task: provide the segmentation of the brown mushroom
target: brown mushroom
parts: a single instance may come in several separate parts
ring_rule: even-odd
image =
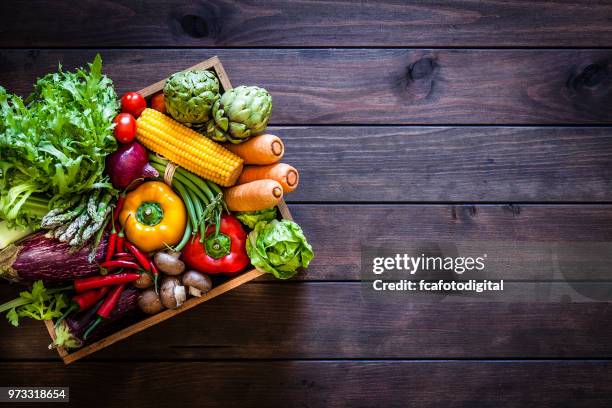
[[[154,259],[155,264],[159,270],[168,275],[175,276],[179,275],[183,273],[185,269],[185,263],[179,259],[180,255],[180,252],[168,251],[162,251],[155,254]]]
[[[186,299],[186,294],[185,287],[181,285],[181,283],[179,279],[175,277],[164,277],[161,284],[160,295],[162,305],[167,308],[172,309],[179,308]]]
[[[155,314],[159,312],[164,308],[162,304],[159,296],[153,288],[145,290],[141,293],[138,299],[138,304],[140,308],[144,313],[151,314]]]
[[[137,288],[141,289],[145,289],[151,287],[154,283],[153,279],[150,274],[145,272],[146,273],[142,273],[139,279],[133,282],[133,285]]]
[[[188,287],[189,294],[193,296],[199,297],[211,290],[212,286],[212,281],[208,276],[194,270],[190,270],[182,276],[182,284]]]

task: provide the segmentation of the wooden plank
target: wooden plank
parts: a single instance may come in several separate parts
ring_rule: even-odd
[[[0,6],[1,47],[76,47],[93,47],[100,46],[125,47],[154,46],[158,47],[271,46],[430,46],[472,47],[477,46],[612,46],[612,30],[609,23],[612,7],[608,2],[574,1],[464,1],[409,2],[390,0],[371,2],[356,2],[348,0],[320,1],[297,0],[256,2],[236,0],[189,2],[174,0],[88,2],[77,7],[48,0],[3,2]]]
[[[246,49],[174,50],[102,50],[106,72],[114,79],[119,93],[140,88],[160,80],[174,72],[217,54],[235,84],[252,84],[266,87],[274,96],[273,124],[574,124],[612,123],[612,111],[608,108],[612,103],[611,50],[472,50],[346,49],[250,50]],[[36,76],[55,70],[59,61],[68,69],[92,61],[96,50],[0,50],[0,84],[20,93],[28,93]]]
[[[312,202],[331,201],[354,202],[401,201],[496,201],[500,202],[551,201],[612,201],[612,131],[607,128],[584,128],[464,127],[458,128],[438,127],[271,127],[269,131],[282,137],[286,145],[286,154],[283,160],[297,167],[301,174],[300,188],[286,197],[287,201]]]
[[[243,359],[348,358],[370,359],[389,358],[612,358],[612,325],[596,323],[611,321],[612,310],[607,303],[457,303],[415,302],[409,297],[389,295],[388,301],[362,298],[362,284],[356,283],[249,283],[219,297],[102,350],[83,360],[93,360]],[[0,358],[4,360],[29,359],[58,359],[56,352],[47,349],[50,340],[41,322],[25,321],[18,330],[1,321],[3,337],[0,347]],[[8,298],[5,285],[1,285],[3,299]]]
[[[315,248],[316,256],[306,274],[298,278],[323,280],[360,279],[361,246],[375,239],[392,241],[401,240],[467,241],[534,242],[597,242],[612,241],[612,206],[608,205],[455,205],[290,205],[294,218],[303,228],[308,238]],[[514,278],[535,278],[538,271],[517,271]],[[526,254],[518,252],[514,254],[519,259]]]
[[[552,361],[450,362],[421,361],[371,362],[349,361],[281,361],[277,362],[164,362],[156,363],[142,362],[80,363],[68,369],[53,363],[7,363],[0,372],[0,380],[4,384],[29,386],[33,384],[42,385],[70,386],[70,402],[77,406],[130,407],[152,407],[192,406],[195,402],[200,407],[267,407],[290,406],[319,407],[397,407],[416,406],[424,408],[446,406],[469,408],[511,406],[535,406],[544,408],[569,407],[608,407],[612,392],[612,365],[608,362],[589,361],[561,362]],[[99,392],[102,385],[106,392]]]

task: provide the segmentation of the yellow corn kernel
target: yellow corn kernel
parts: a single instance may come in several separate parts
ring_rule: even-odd
[[[186,169],[204,178],[226,187],[235,184],[242,170],[243,160],[238,156],[211,140],[158,111],[146,108],[137,120],[137,130],[136,137],[144,146]]]

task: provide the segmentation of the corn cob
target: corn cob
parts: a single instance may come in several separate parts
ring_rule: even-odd
[[[148,108],[142,112],[137,121],[137,138],[144,146],[186,169],[204,178],[212,181],[222,186],[229,186],[234,185],[242,171],[243,159],[216,143],[158,111]]]

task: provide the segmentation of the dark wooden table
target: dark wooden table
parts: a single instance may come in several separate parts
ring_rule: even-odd
[[[69,69],[86,63],[99,51],[119,93],[140,88],[202,60],[218,54],[234,84],[256,84],[270,89],[275,101],[271,130],[286,140],[288,162],[302,170],[300,191],[288,196],[289,207],[315,247],[317,256],[307,274],[285,283],[263,278],[67,367],[46,347],[49,341],[43,325],[29,322],[17,330],[2,322],[0,385],[70,385],[72,401],[80,406],[127,407],[179,406],[292,407],[500,407],[608,407],[612,398],[612,309],[608,303],[472,303],[454,304],[398,302],[383,305],[363,302],[360,296],[360,245],[369,237],[445,240],[612,241],[612,10],[610,1],[438,1],[434,2],[374,1],[87,1],[4,1],[0,5],[0,85],[26,95],[37,76],[56,69],[58,62]],[[0,296],[8,298],[17,289],[2,284]]]

